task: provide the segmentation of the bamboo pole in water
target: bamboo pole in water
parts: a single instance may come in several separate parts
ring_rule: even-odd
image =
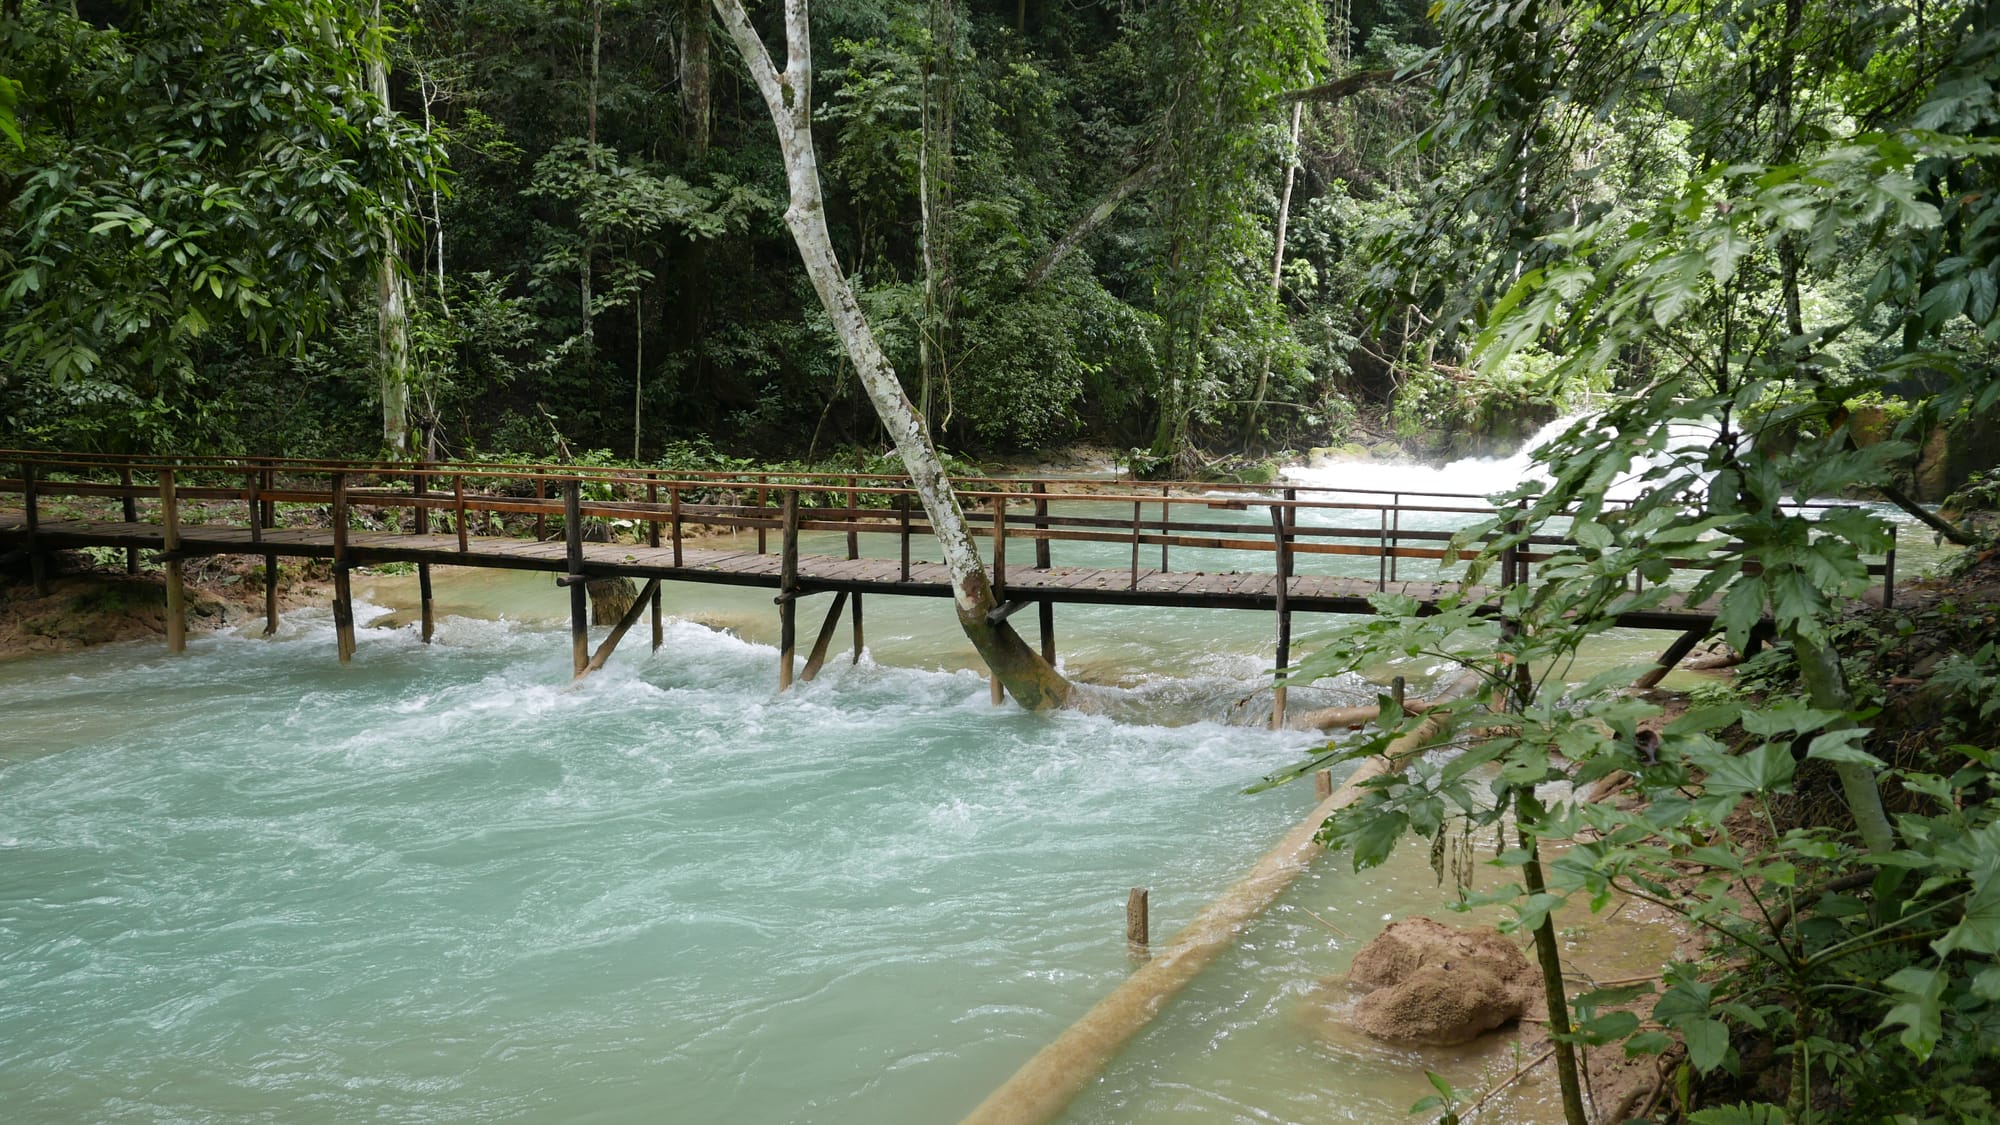
[[[848,590],[836,591],[835,598],[826,615],[799,679],[805,682],[813,681],[823,666],[831,641],[849,597]]]
[[[1237,936],[1288,887],[1322,849],[1313,839],[1325,818],[1359,798],[1364,781],[1401,767],[1411,754],[1439,738],[1448,727],[1448,712],[1440,710],[1386,748],[1383,755],[1363,760],[1341,786],[1295,827],[1240,880],[1199,915],[1160,952],[1027,1063],[963,1119],[962,1125],[1038,1125],[1058,1117],[1074,1098],[1152,1019],[1165,1004],[1233,943]],[[1462,693],[1476,680],[1467,676],[1437,696],[1439,701]]]

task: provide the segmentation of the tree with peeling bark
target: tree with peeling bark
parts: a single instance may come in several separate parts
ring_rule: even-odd
[[[954,583],[954,603],[960,625],[998,681],[1026,708],[1037,711],[1063,706],[1072,699],[1073,686],[1035,652],[1003,618],[957,497],[922,418],[907,397],[896,374],[876,340],[834,252],[826,221],[811,127],[811,43],[807,0],[785,0],[786,64],[778,70],[740,0],[713,0],[715,9],[770,112],[786,166],[790,202],[784,216],[808,274],[864,390],[897,449],[931,524]]]

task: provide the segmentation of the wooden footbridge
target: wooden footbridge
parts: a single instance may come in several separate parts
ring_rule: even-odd
[[[579,676],[600,666],[649,605],[656,649],[661,641],[661,581],[723,584],[774,589],[781,623],[780,689],[794,678],[798,602],[820,592],[834,597],[802,673],[809,680],[821,666],[844,609],[850,614],[857,658],[862,646],[862,598],[869,594],[951,597],[951,578],[935,554],[930,525],[904,476],[864,474],[698,472],[521,464],[338,462],[269,458],[185,459],[0,451],[0,507],[18,499],[18,513],[0,512],[0,563],[27,557],[40,587],[51,550],[121,548],[131,571],[146,551],[166,567],[168,646],[185,646],[182,562],[205,555],[262,556],[268,630],[277,626],[276,571],[280,557],[331,561],[339,659],[355,652],[349,574],[353,567],[404,561],[418,566],[424,640],[432,636],[431,566],[477,566],[550,572],[570,591],[574,663]],[[1053,607],[1058,603],[1224,608],[1274,613],[1280,666],[1287,664],[1293,613],[1371,613],[1370,595],[1393,591],[1432,605],[1461,586],[1407,573],[1470,556],[1451,548],[1452,527],[1493,516],[1490,504],[1468,495],[1183,482],[975,478],[956,481],[968,520],[985,534],[998,617],[1036,606],[1043,654],[1054,659]],[[618,576],[645,581],[647,589],[592,655],[585,583]],[[1714,607],[1669,600],[1619,619],[1622,625],[1681,631],[1670,665],[1714,626]],[[1517,582],[1531,581],[1531,567],[1566,548],[1566,540],[1537,538],[1501,568]],[[1887,599],[1894,580],[1894,550],[1876,567]],[[826,532],[827,554],[801,550],[801,535]]]

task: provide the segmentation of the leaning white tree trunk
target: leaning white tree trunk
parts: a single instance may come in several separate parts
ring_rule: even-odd
[[[382,225],[383,248],[376,266],[378,297],[378,359],[384,442],[396,457],[410,452],[409,421],[412,376],[409,339],[408,284],[401,261],[398,236],[394,225],[385,219]],[[385,28],[380,0],[374,0],[371,28],[374,38],[368,50],[366,68],[371,90],[386,113],[390,102]]]
[[[993,622],[988,614],[996,608],[988,576],[924,422],[903,392],[899,379],[879,347],[835,256],[826,223],[811,131],[811,56],[807,0],[785,0],[786,66],[779,72],[739,0],[712,1],[771,113],[787,169],[789,204],[785,216],[808,274],[879,417],[894,442],[933,527],[954,584],[954,600],[961,625],[989,667],[1021,705],[1036,710],[1063,705],[1070,696],[1070,684],[1034,652],[1005,621]]]

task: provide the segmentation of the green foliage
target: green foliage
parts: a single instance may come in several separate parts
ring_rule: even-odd
[[[80,389],[49,394],[13,385],[1,389],[74,419],[73,439],[110,447],[189,446],[201,432],[201,379],[192,371],[211,337],[237,335],[263,349],[287,347],[335,322],[352,301],[384,231],[406,225],[405,199],[435,182],[435,155],[427,139],[369,98],[361,70],[372,37],[360,8],[317,0],[221,6],[162,0],[111,31],[78,20],[59,5],[34,5],[0,24],[23,93],[15,107],[23,144],[0,164],[10,184],[0,275],[0,358],[18,381],[31,376]],[[150,410],[163,416],[156,426],[134,416]]]

